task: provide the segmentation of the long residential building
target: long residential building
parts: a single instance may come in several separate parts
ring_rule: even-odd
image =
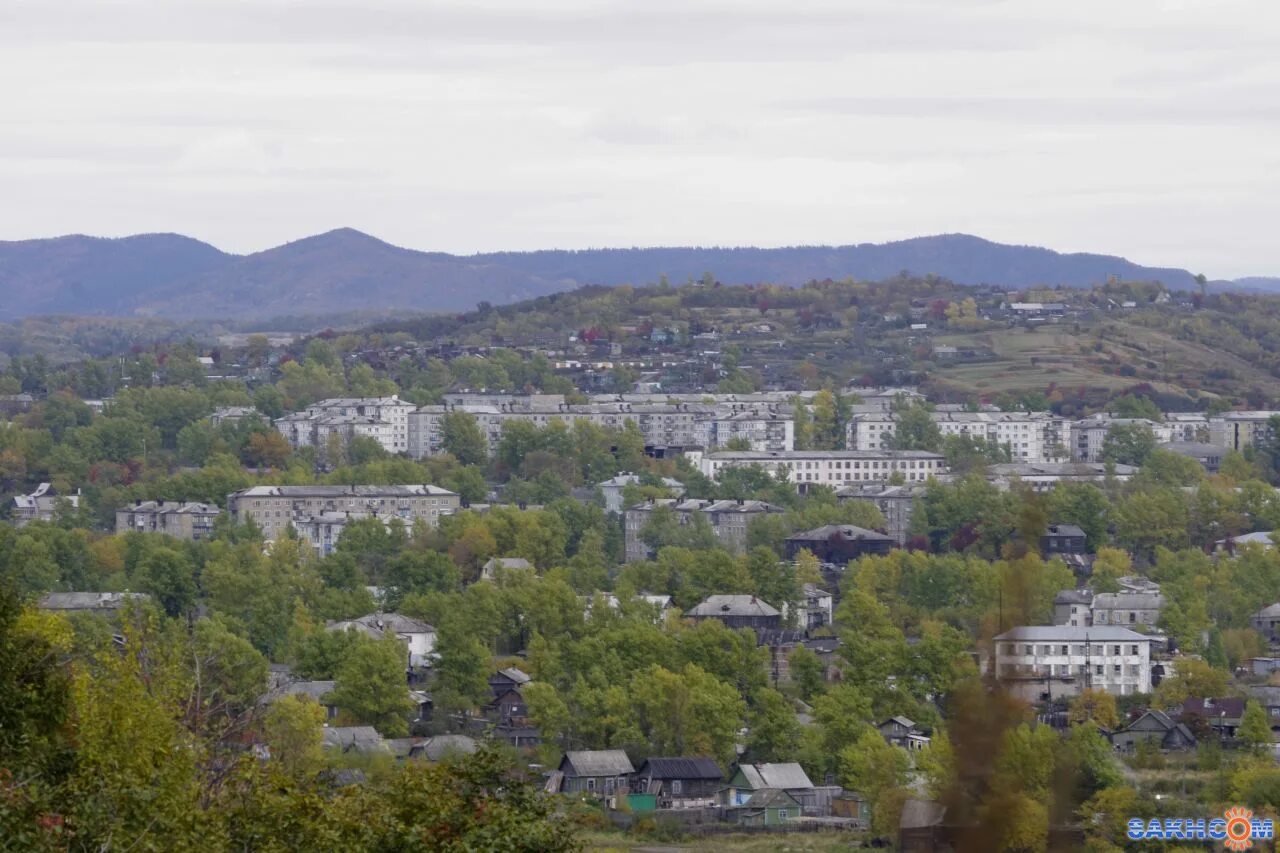
[[[1012,461],[1050,461],[1068,458],[1069,426],[1067,419],[1044,412],[973,412],[935,411],[930,414],[943,436],[970,436],[981,441],[990,441],[1008,448]],[[852,449],[872,451],[890,449],[896,430],[898,416],[888,411],[855,415],[847,426],[846,445]]]
[[[420,407],[408,415],[408,454],[416,459],[443,453],[443,420],[452,411],[464,411],[475,419],[493,451],[500,441],[505,423],[521,421],[544,427],[557,420],[568,424],[581,419],[603,428],[623,429],[630,421],[640,430],[647,447],[655,450],[714,447],[724,446],[734,439],[745,439],[757,450],[787,450],[794,446],[794,420],[791,408],[781,403],[742,408],[736,403],[698,403],[686,402],[632,403],[622,402],[546,405],[536,402],[500,405],[434,405]]]
[[[415,406],[393,395],[388,397],[358,398],[333,398],[320,401],[307,407],[304,411],[290,414],[275,420],[274,425],[295,450],[304,447],[327,448],[335,436],[344,446],[354,437],[367,437],[376,441],[390,453],[407,453],[409,449],[409,413],[415,410]]]
[[[297,520],[304,521],[332,513],[360,513],[386,519],[399,518],[408,526],[420,519],[434,527],[441,516],[450,515],[458,510],[461,498],[455,493],[433,485],[295,486],[255,486],[228,495],[228,511],[240,522],[255,521],[268,539],[275,539]]]
[[[624,515],[624,529],[625,561],[632,562],[647,559],[653,555],[652,549],[642,539],[643,531],[657,509],[663,507],[671,509],[680,525],[692,525],[696,516],[705,518],[720,544],[731,553],[740,554],[746,552],[747,526],[750,520],[763,514],[785,512],[781,508],[765,502],[754,500],[743,500],[655,499],[629,506]]]
[[[758,466],[777,476],[783,474],[802,490],[815,484],[839,488],[853,483],[887,481],[896,473],[901,474],[905,482],[922,482],[948,471],[943,454],[921,451],[836,451],[725,451],[704,454],[700,463],[702,474],[717,480],[722,470],[735,467]]]
[[[995,637],[995,676],[1015,695],[1028,701],[1037,702],[1077,695],[1085,689],[1102,690],[1115,695],[1148,693],[1153,689],[1151,651],[1155,638],[1122,627],[1102,626],[1081,627],[1065,625],[1018,627]]]

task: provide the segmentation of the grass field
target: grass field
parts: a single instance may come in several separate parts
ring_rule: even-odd
[[[934,343],[989,351],[996,356],[992,361],[939,366],[932,374],[939,382],[963,392],[989,395],[1047,389],[1050,384],[1119,390],[1146,381],[1158,390],[1196,394],[1206,387],[1228,389],[1237,394],[1255,387],[1270,394],[1280,393],[1280,380],[1233,356],[1153,329],[1104,321],[1082,327],[1078,332],[1068,324],[936,336]]]

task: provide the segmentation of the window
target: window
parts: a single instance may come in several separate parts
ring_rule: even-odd
[[[596,788],[596,778],[588,778],[586,781],[586,789],[589,791],[594,791]]]
[[[786,809],[780,809],[778,812],[778,820],[787,820],[789,816],[789,811]]]
[[[1130,655],[1140,655],[1139,646],[1135,644],[1130,646]]]
[[[678,795],[682,794],[682,780],[672,780],[672,795]]]

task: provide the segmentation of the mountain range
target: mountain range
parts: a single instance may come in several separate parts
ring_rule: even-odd
[[[931,236],[881,244],[773,248],[643,248],[503,252],[463,256],[401,248],[345,227],[247,255],[228,254],[206,243],[177,234],[149,234],[110,239],[77,235],[0,243],[0,320],[51,314],[246,319],[393,309],[428,312],[458,312],[485,302],[503,304],[588,285],[647,284],[665,277],[676,284],[709,272],[724,284],[769,283],[796,285],[816,278],[884,279],[903,271],[943,276],[961,284],[987,284],[1012,288],[1042,285],[1088,286],[1116,275],[1125,280],[1158,280],[1173,288],[1195,288],[1195,277],[1185,269],[1145,267],[1116,256],[1060,253],[1043,248],[1001,244],[962,234]],[[1280,290],[1280,279],[1255,278],[1214,284],[1244,290]]]

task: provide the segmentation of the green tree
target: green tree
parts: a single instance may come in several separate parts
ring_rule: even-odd
[[[263,721],[264,739],[270,751],[271,758],[290,776],[303,777],[316,773],[323,765],[323,730],[326,710],[310,697],[297,695],[287,695],[273,702]]]
[[[485,436],[474,416],[464,411],[454,410],[445,414],[441,420],[441,443],[444,450],[450,453],[464,465],[485,465],[488,455],[488,444]]]
[[[1260,704],[1254,700],[1249,700],[1246,705],[1238,735],[1241,740],[1248,748],[1256,752],[1260,752],[1271,749],[1273,741],[1272,734],[1266,713]]]
[[[409,697],[406,678],[407,652],[403,642],[393,635],[355,646],[337,669],[331,700],[343,713],[358,724],[372,725],[387,737],[400,737],[408,734],[407,714],[412,710],[413,704]]]
[[[788,700],[778,691],[768,688],[763,688],[754,693],[747,717],[748,734],[747,747],[751,760],[761,762],[792,761],[799,744],[800,724]]]
[[[1113,425],[1108,431],[1102,446],[1101,460],[1122,464],[1142,466],[1157,446],[1156,438],[1150,427],[1141,423],[1123,423]]]

